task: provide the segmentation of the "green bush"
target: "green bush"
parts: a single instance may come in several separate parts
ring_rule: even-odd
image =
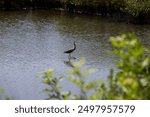
[[[116,98],[123,99],[150,99],[150,92],[149,94],[150,86],[150,51],[143,46],[142,45],[138,39],[136,39],[134,35],[130,34],[128,35],[122,35],[121,37],[111,38],[113,46],[116,48],[114,52],[115,54],[115,55],[119,56],[122,59],[119,61],[117,61],[117,67],[119,71],[114,77],[115,80],[117,84],[117,90],[118,94]],[[115,96],[113,95],[112,95],[113,97]]]
[[[150,12],[150,1],[148,0],[137,0],[139,1],[135,0],[125,0],[126,11],[129,13],[133,16],[137,17],[143,14],[144,15],[149,14]]]
[[[60,81],[63,80],[63,77],[58,78],[54,77],[54,70],[51,70],[44,72],[43,81],[44,83],[48,85],[49,86],[45,90],[49,95],[48,99],[95,99],[93,100],[100,99],[150,99],[150,91],[149,93],[150,87],[150,50],[144,47],[139,40],[135,38],[136,37],[132,34],[127,34],[129,35],[124,35],[116,37],[111,37],[111,42],[114,47],[114,54],[118,56],[120,59],[116,62],[116,66],[118,69],[114,75],[113,70],[110,70],[110,74],[108,78],[108,82],[103,82],[99,80],[91,80],[87,82],[88,75],[94,70],[88,69],[84,69],[81,67],[84,63],[84,61],[82,60],[78,62],[73,63],[71,62],[69,63],[72,68],[69,72],[69,80],[77,86],[80,90],[79,94],[73,94],[75,93],[69,91],[63,92],[62,89],[64,87],[60,87],[59,84]]]

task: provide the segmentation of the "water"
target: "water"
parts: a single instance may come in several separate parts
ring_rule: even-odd
[[[68,56],[62,52],[66,50],[73,48],[73,42],[76,40],[77,48],[73,55],[78,60],[83,57],[86,59],[86,66],[89,68],[97,68],[99,72],[95,73],[92,77],[93,79],[100,78],[105,80],[108,75],[110,68],[116,68],[114,63],[117,58],[108,52],[113,49],[109,41],[109,37],[129,32],[135,32],[138,37],[142,38],[142,42],[145,46],[149,46],[150,44],[147,34],[150,34],[150,25],[137,25],[121,23],[114,22],[107,18],[103,18],[94,16],[77,15],[73,14],[68,14],[63,12],[55,11],[22,11],[18,12],[14,11],[0,12],[0,86],[4,88],[5,90],[4,96],[8,96],[17,99],[45,99],[47,95],[41,91],[45,86],[42,82],[42,72],[52,68],[57,70],[56,76],[65,75],[65,70],[71,68],[65,64],[65,61],[68,61]],[[67,80],[61,83],[65,87],[64,91],[70,89],[75,92],[79,92],[76,88],[68,84]]]

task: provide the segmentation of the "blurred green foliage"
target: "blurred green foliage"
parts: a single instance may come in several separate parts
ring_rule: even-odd
[[[114,77],[115,80],[118,86],[117,90],[118,94],[116,98],[119,99],[150,99],[150,92],[149,94],[150,86],[150,50],[141,45],[140,41],[138,39],[137,40],[133,34],[128,34],[130,35],[122,35],[121,37],[111,38],[112,43],[115,48],[116,48],[114,51],[115,55],[119,56],[122,59],[119,61],[117,61],[117,67],[119,71]],[[111,96],[114,97],[114,95]]]
[[[63,77],[58,78],[54,76],[54,70],[51,70],[44,72],[43,81],[49,87],[44,90],[49,94],[48,100],[49,99],[86,99],[84,100],[91,99],[95,100],[98,99],[132,99],[130,100],[138,99],[147,100],[145,99],[150,99],[150,91],[149,93],[150,87],[150,50],[144,47],[141,43],[133,34],[129,34],[127,35],[123,34],[122,36],[113,37],[111,38],[111,42],[114,47],[114,54],[118,56],[120,58],[116,63],[117,69],[118,69],[115,75],[113,69],[111,70],[108,78],[108,82],[103,82],[100,80],[87,80],[90,73],[93,72],[93,69],[83,69],[82,65],[84,64],[84,60],[83,60],[76,62],[71,62],[69,63],[72,68],[68,73],[69,75],[69,81],[73,83],[76,87],[80,89],[80,91],[77,95],[72,92],[68,91],[64,92],[61,90],[64,88],[59,86],[59,82],[63,80]]]

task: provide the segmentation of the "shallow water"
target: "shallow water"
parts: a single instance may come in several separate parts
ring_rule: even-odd
[[[16,99],[45,99],[47,95],[41,91],[46,87],[42,82],[42,72],[51,68],[56,69],[56,76],[65,75],[65,70],[71,68],[64,63],[69,60],[67,55],[63,53],[66,50],[73,48],[73,42],[76,41],[77,47],[76,51],[72,55],[78,59],[72,61],[76,61],[83,57],[86,59],[86,67],[91,68],[96,68],[99,70],[92,77],[93,79],[100,78],[105,81],[108,74],[110,68],[115,68],[114,62],[117,58],[109,52],[113,49],[109,41],[109,37],[125,33],[131,32],[135,32],[138,37],[142,39],[142,43],[147,46],[149,46],[150,42],[147,34],[150,34],[150,25],[135,25],[131,24],[119,23],[113,21],[107,18],[103,18],[94,16],[89,16],[73,14],[68,14],[63,12],[55,11],[25,11],[15,12],[17,11],[9,12],[2,12],[1,10],[0,15],[0,86],[4,88],[5,92],[4,96],[14,97]],[[79,91],[66,80],[60,84],[66,87],[64,90],[70,89],[75,92]]]

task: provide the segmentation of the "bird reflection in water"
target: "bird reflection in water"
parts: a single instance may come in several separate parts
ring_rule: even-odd
[[[74,68],[74,66],[71,61],[64,61],[64,63],[70,67]]]

